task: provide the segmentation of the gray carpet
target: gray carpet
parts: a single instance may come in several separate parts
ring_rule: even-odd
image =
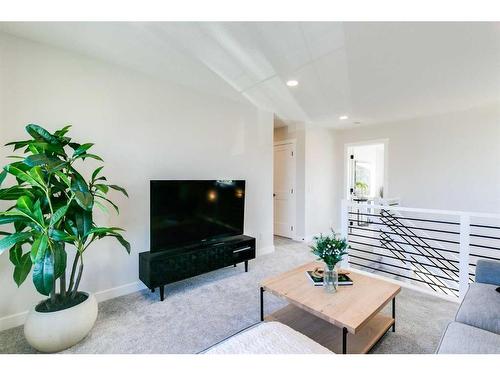
[[[245,273],[242,264],[235,268],[230,267],[170,285],[166,289],[167,299],[161,303],[157,293],[153,295],[147,289],[100,303],[98,319],[88,338],[65,352],[70,353],[196,353],[242,329],[259,321],[259,281],[314,259],[306,245],[276,238],[276,252],[258,258],[251,262],[249,272]],[[403,289],[397,299],[397,333],[390,332],[373,348],[372,353],[433,353],[447,323],[453,319],[459,305],[408,289]],[[22,326],[0,332],[0,353],[34,353],[23,337]],[[270,312],[286,305],[281,300],[268,294],[266,298],[266,311]]]

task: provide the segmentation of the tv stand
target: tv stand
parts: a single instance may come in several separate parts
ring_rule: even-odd
[[[164,293],[165,285],[228,266],[244,263],[245,268],[245,272],[248,272],[248,261],[255,258],[255,238],[243,235],[224,237],[213,243],[201,243],[197,245],[191,245],[158,252],[143,252],[139,254],[139,279],[154,293],[156,288],[159,288],[160,296],[160,300],[164,301]]]

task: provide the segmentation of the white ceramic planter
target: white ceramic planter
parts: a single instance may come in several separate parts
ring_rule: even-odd
[[[24,327],[24,333],[26,338],[30,345],[41,352],[52,353],[66,349],[74,345],[87,336],[96,321],[98,309],[98,305],[94,295],[90,293],[85,293],[89,295],[85,301],[73,307],[55,312],[37,312],[34,307],[28,314]]]

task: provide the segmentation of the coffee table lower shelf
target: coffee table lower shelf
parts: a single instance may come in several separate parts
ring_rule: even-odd
[[[266,321],[278,321],[292,328],[308,337],[332,351],[339,354],[342,353],[342,342],[343,338],[342,329],[301,309],[291,304],[265,317]],[[395,321],[394,319],[379,312],[356,334],[347,333],[347,354],[358,354],[367,353],[391,327]]]

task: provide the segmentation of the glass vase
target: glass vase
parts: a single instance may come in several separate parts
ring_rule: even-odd
[[[338,283],[338,275],[337,271],[334,266],[326,264],[325,263],[323,278],[323,284],[326,291],[326,292],[330,293],[334,293],[337,291]]]

